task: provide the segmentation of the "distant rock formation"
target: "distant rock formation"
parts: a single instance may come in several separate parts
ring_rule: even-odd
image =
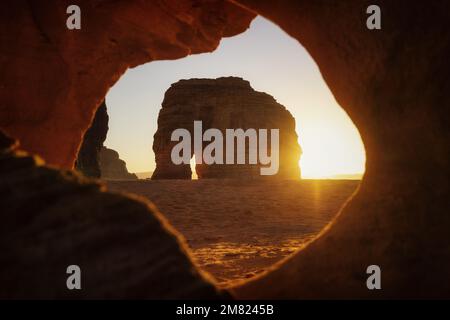
[[[105,102],[104,100],[97,110],[95,116],[91,125],[84,135],[83,142],[80,148],[75,165],[75,168],[86,176],[90,177],[99,178],[101,177],[101,172],[99,162],[99,154],[107,135],[109,119]]]
[[[76,162],[76,169],[88,177],[119,180],[124,179],[137,179],[137,175],[129,173],[126,167],[126,163],[120,159],[119,155],[115,150],[109,149],[103,146],[105,140],[107,135],[109,118],[105,101],[104,101],[97,110],[91,125],[84,136],[82,145],[79,151]]]
[[[158,119],[158,128],[154,136],[153,149],[155,153],[156,168],[151,179],[191,179],[191,169],[189,164],[174,165],[171,160],[171,150],[178,142],[171,142],[171,133],[178,128],[184,128],[190,131],[193,138],[193,126],[194,120],[202,120],[203,131],[209,128],[216,128],[225,133],[225,129],[279,129],[279,139],[280,143],[279,156],[279,170],[275,177],[300,179],[299,159],[301,151],[295,130],[295,120],[289,112],[271,96],[265,93],[256,91],[251,87],[249,82],[237,77],[224,77],[216,79],[199,79],[181,80],[174,84],[166,91]],[[232,165],[228,164],[224,165],[215,164],[211,165],[197,164],[196,171],[199,179],[206,178],[253,178],[260,177],[260,165],[241,164]]]
[[[117,151],[104,147],[102,147],[99,155],[101,175],[101,179],[122,180],[131,180],[138,179],[136,175],[128,172],[125,161],[121,160]]]

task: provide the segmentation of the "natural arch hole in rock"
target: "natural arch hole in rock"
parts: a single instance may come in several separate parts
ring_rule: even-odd
[[[191,56],[177,61],[158,61],[129,70],[107,95],[106,101],[109,117],[109,129],[105,145],[117,151],[126,163],[129,171],[136,173],[140,180],[130,181],[107,181],[110,189],[140,194],[152,200],[169,220],[185,237],[199,265],[208,271],[224,286],[232,285],[233,281],[252,277],[300,248],[322,230],[357,187],[364,171],[365,153],[359,133],[347,115],[339,106],[324,82],[316,65],[304,48],[275,25],[259,16],[246,33],[222,41],[216,52]],[[154,155],[152,150],[153,136],[157,129],[157,118],[166,90],[179,79],[202,78],[216,78],[226,76],[244,77],[255,90],[269,93],[292,114],[296,121],[296,129],[303,152],[301,159],[302,180],[280,179],[256,180],[252,179],[148,180],[155,167]]]

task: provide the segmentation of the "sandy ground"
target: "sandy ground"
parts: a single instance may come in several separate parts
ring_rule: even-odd
[[[291,254],[320,231],[333,217],[344,202],[357,188],[359,181],[345,180],[304,180],[300,181],[284,180],[274,181],[242,180],[168,180],[108,181],[111,190],[131,192],[144,196],[151,200],[168,219],[185,237],[199,265],[215,277],[221,287],[231,285],[233,281],[252,277],[279,260]]]

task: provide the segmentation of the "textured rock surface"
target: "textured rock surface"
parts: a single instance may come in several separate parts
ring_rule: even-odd
[[[152,204],[136,196],[105,192],[105,187],[72,171],[58,171],[44,166],[41,159],[16,150],[15,141],[4,136],[0,130],[0,202],[2,206],[0,213],[1,220],[0,229],[0,298],[65,298],[207,298],[225,297],[223,293],[218,292],[205,276],[197,271],[186,251],[184,240],[168,224]],[[73,264],[79,265],[82,273],[82,290],[68,290],[66,286],[66,268]]]
[[[78,154],[75,167],[86,176],[91,177],[100,178],[101,174],[99,159],[99,155],[108,132],[108,123],[109,119],[105,102],[103,102],[98,109],[91,125],[84,135],[82,144]]]
[[[102,146],[99,157],[101,172],[101,179],[122,180],[131,180],[138,179],[136,175],[128,172],[125,161],[121,160],[118,153],[114,150]]]
[[[80,0],[76,2],[82,12],[81,30],[68,30],[66,26],[66,8],[74,2],[67,0],[8,0],[1,3],[8,10],[0,10],[0,48],[0,98],[0,128],[19,140],[25,149],[42,156],[47,163],[68,169],[73,167],[83,135],[90,125],[96,110],[103,100],[108,90],[127,69],[150,61],[182,58],[190,54],[212,51],[217,47],[222,37],[232,36],[245,30],[255,15],[231,3],[221,0],[202,0],[198,1],[184,0],[152,1],[128,0]]]
[[[338,217],[319,238],[271,273],[235,290],[239,297],[339,298],[450,297],[450,233],[449,194],[450,126],[448,112],[450,101],[450,83],[448,79],[450,48],[450,3],[446,0],[424,1],[376,1],[382,10],[382,31],[369,31],[366,27],[366,9],[373,1],[359,0],[338,1],[266,0],[234,0],[273,21],[295,38],[310,52],[335,97],[357,126],[366,146],[366,175],[357,193],[340,212]],[[231,36],[245,30],[253,16],[241,8],[223,1],[103,1],[80,0],[84,15],[83,29],[79,32],[68,31],[65,27],[67,1],[39,1],[9,0],[1,4],[9,10],[0,10],[0,71],[0,126],[22,141],[25,149],[37,152],[51,163],[68,168],[72,167],[82,138],[107,90],[128,67],[159,59],[175,59],[193,53],[213,51],[222,36]],[[28,203],[2,202],[1,213],[6,222],[15,218],[17,223],[1,223],[2,251],[9,255],[13,242],[5,234],[22,234],[32,227],[38,236],[45,229],[35,217],[36,207],[22,215],[8,215],[9,206]],[[372,263],[382,267],[382,290],[367,291],[365,270]],[[2,281],[17,279],[14,289],[29,292],[30,286],[19,279],[23,265],[10,265],[1,271]],[[47,208],[50,219],[60,219],[61,231],[78,226],[78,221]],[[116,231],[140,228],[143,224],[126,214]],[[141,239],[134,238],[131,231],[130,247],[140,255],[155,248],[150,245],[144,248],[136,245]],[[140,274],[127,272],[133,269],[145,272],[148,268],[130,260],[131,268],[121,277],[114,277],[115,281]],[[23,262],[50,249],[53,242],[35,251],[23,252]],[[107,248],[97,241],[87,241],[82,247],[99,246],[95,256]],[[102,206],[104,200],[83,192],[87,199],[96,199],[96,205]],[[24,192],[31,199],[38,189],[31,186]],[[57,197],[51,194],[44,199],[59,204]],[[148,294],[154,296],[159,287],[151,285]],[[153,234],[146,231],[141,236],[146,239]],[[80,228],[85,232],[92,229],[88,225]],[[49,282],[43,287],[54,291]],[[52,172],[58,177],[68,174]]]
[[[348,202],[325,233],[275,271],[236,290],[239,297],[316,298],[335,298],[450,297],[450,200],[449,193],[450,127],[448,111],[450,103],[449,61],[450,47],[450,3],[446,1],[376,1],[382,11],[382,30],[371,31],[366,28],[366,8],[373,2],[356,0],[334,2],[282,0],[277,2],[253,0],[238,0],[242,3],[279,24],[281,28],[300,41],[316,61],[324,78],[337,100],[358,127],[366,148],[366,173],[357,194]],[[382,270],[382,290],[366,290],[366,267],[372,264],[378,264]]]
[[[181,80],[173,85],[166,91],[158,119],[158,129],[154,136],[153,150],[155,154],[156,166],[152,179],[191,179],[191,169],[189,164],[174,165],[171,159],[172,148],[179,142],[171,142],[171,133],[178,128],[184,128],[189,130],[193,140],[194,134],[193,125],[195,120],[202,121],[203,132],[210,128],[216,128],[222,132],[225,146],[225,129],[279,129],[279,170],[275,177],[300,179],[299,160],[301,151],[295,130],[295,121],[291,114],[270,95],[252,89],[249,82],[237,77],[226,77],[215,79],[199,79]],[[206,178],[253,178],[260,177],[260,165],[196,164],[196,171],[199,179]],[[246,148],[246,158],[248,162],[248,142]],[[206,141],[205,146],[210,143]]]

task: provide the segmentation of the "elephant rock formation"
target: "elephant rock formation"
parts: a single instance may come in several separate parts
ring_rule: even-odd
[[[201,120],[204,131],[210,128],[219,129],[225,137],[225,129],[269,129],[279,129],[279,170],[273,177],[296,179],[300,178],[299,160],[301,152],[295,129],[295,120],[289,112],[271,96],[265,93],[256,91],[251,87],[249,82],[237,77],[224,77],[216,79],[196,79],[182,80],[173,84],[166,92],[158,118],[158,128],[154,136],[153,149],[155,153],[156,168],[151,179],[191,179],[191,169],[189,164],[175,165],[171,159],[171,150],[178,142],[171,141],[171,135],[173,131],[179,128],[187,129],[194,138],[194,121]],[[248,164],[249,145],[247,140],[246,147],[246,164],[196,164],[196,171],[199,179],[208,178],[253,178],[260,177],[260,164]],[[268,141],[268,150],[271,144]]]

